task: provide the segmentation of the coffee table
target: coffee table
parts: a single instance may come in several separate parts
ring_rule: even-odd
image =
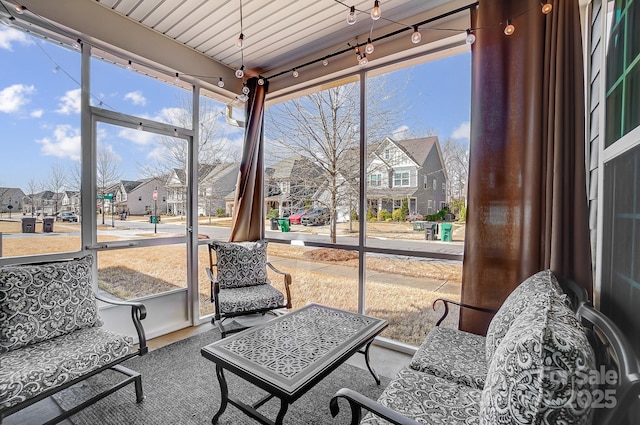
[[[205,346],[201,350],[202,355],[216,364],[216,374],[220,385],[222,401],[220,407],[211,420],[214,425],[230,403],[262,424],[281,424],[289,406],[356,352],[364,354],[367,367],[378,385],[380,379],[369,363],[369,348],[375,336],[388,326],[388,321],[315,304],[310,304],[305,307]],[[225,369],[266,391],[268,395],[252,405],[248,405],[229,395],[229,391],[224,374]],[[256,410],[273,397],[280,399],[280,409],[274,423]]]

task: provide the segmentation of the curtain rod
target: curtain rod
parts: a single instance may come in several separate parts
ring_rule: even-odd
[[[294,70],[302,68],[342,54],[350,51],[356,47],[364,46],[367,43],[358,43],[358,44],[342,50],[305,63],[287,70],[279,72],[269,77],[263,77],[268,80],[291,72]],[[470,9],[479,5],[478,1],[473,3],[428,19],[417,23],[415,26],[422,26],[461,12]],[[373,39],[372,42],[379,41],[413,29],[413,26],[409,27],[406,27],[378,37]]]

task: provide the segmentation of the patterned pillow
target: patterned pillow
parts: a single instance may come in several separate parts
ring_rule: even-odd
[[[78,329],[102,325],[92,287],[92,256],[87,256],[80,259],[29,265],[13,265],[0,267],[0,353],[8,351],[70,333]]]
[[[480,412],[482,424],[589,424],[592,418],[591,402],[595,385],[588,377],[593,376],[595,368],[595,355],[582,326],[572,311],[566,306],[561,298],[554,296],[549,297],[538,296],[531,299],[536,308],[528,309],[518,316],[496,350],[490,363],[485,386],[483,390]]]
[[[267,250],[267,242],[263,240],[252,242],[211,242],[211,246],[214,250],[216,254],[217,264],[217,277],[221,288],[229,288],[251,286],[269,283],[266,270]]]
[[[529,300],[532,295],[541,293],[562,295],[563,292],[555,276],[551,270],[545,270],[537,273],[524,280],[506,299],[491,321],[488,328],[486,336],[486,361],[489,363],[495,350],[508,331],[513,321],[522,313],[529,303]]]

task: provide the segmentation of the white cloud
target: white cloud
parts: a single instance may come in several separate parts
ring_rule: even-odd
[[[12,43],[16,42],[25,45],[33,44],[33,41],[27,35],[27,34],[14,28],[6,28],[1,30],[0,31],[0,48],[7,50],[12,51]]]
[[[30,114],[31,117],[36,118],[41,118],[44,112],[42,109],[35,109],[37,110],[33,110]]]
[[[55,111],[59,113],[65,115],[69,115],[73,113],[80,114],[81,93],[81,89],[78,88],[73,90],[67,91],[64,96],[60,98],[59,108]]]
[[[146,99],[143,95],[141,91],[137,90],[139,91],[130,92],[126,94],[125,94],[124,98],[125,100],[129,100],[135,105],[146,105]]]
[[[155,120],[183,127],[186,120],[191,120],[190,112],[183,108],[173,107],[175,108],[163,108],[155,118]]]
[[[408,134],[409,128],[408,126],[404,125],[399,127],[392,131],[391,137],[394,139],[397,139],[401,140],[406,138]]]
[[[118,133],[118,137],[123,139],[128,140],[138,145],[151,145],[155,141],[158,136],[155,134],[145,131],[140,131],[135,129],[125,128]]]
[[[51,138],[47,137],[36,141],[41,145],[41,152],[45,155],[53,156],[61,158],[69,158],[79,162],[81,158],[81,145],[80,130],[69,125],[57,125]]]
[[[21,84],[15,84],[10,86],[9,86],[0,91],[0,112],[11,113],[18,112],[22,106],[30,102],[28,96],[35,92],[35,88],[33,85],[29,86]]]
[[[467,121],[460,124],[452,133],[451,137],[455,139],[469,139],[470,137],[470,122]]]

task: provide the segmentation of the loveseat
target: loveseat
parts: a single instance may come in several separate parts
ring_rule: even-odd
[[[638,359],[618,328],[590,304],[582,294],[567,294],[551,271],[547,270],[538,273],[525,280],[507,298],[490,323],[486,337],[437,326],[427,336],[413,357],[409,366],[401,369],[375,402],[347,388],[340,389],[330,401],[332,415],[338,415],[340,399],[348,400],[352,413],[352,424],[554,424],[621,424],[624,416],[640,395],[640,369]],[[361,419],[362,408],[369,412]]]
[[[114,370],[126,376],[122,381],[59,415],[49,423],[55,423],[68,417],[130,383],[134,383],[137,403],[143,400],[143,394],[140,374],[121,365],[124,360],[147,353],[146,338],[140,321],[146,317],[146,310],[142,304],[110,300],[94,294],[92,282],[93,270],[92,256],[77,259],[25,265],[13,265],[0,267],[0,424],[4,418],[106,369]],[[138,344],[135,348],[133,338],[104,329],[98,310],[98,299],[107,303],[131,307],[131,315],[138,337]]]

